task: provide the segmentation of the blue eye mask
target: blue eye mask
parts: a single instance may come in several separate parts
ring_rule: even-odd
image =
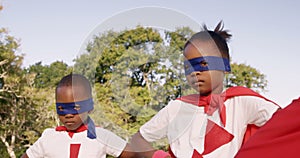
[[[93,100],[94,99],[90,98],[89,99],[81,101],[76,102],[64,103],[56,103],[56,108],[57,114],[61,115],[72,114],[79,114],[85,112],[87,112],[93,110],[94,106]]]
[[[202,56],[204,57],[195,58],[188,60],[184,61],[185,76],[186,75],[188,75],[195,71],[201,71],[217,70],[229,72],[231,71],[229,60],[227,58],[223,58],[214,56]]]

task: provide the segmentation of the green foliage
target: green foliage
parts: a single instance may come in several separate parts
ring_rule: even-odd
[[[55,62],[54,62],[49,65],[42,65],[42,62],[38,62],[33,65],[29,66],[26,71],[30,74],[34,74],[35,75],[34,86],[37,88],[42,88],[55,87],[58,83],[61,78],[66,75],[72,72],[72,68],[68,67],[69,66],[65,63],[61,61],[57,61]]]
[[[24,88],[24,76],[22,72],[20,67],[22,63],[23,56],[14,55],[19,46],[18,41],[8,34],[8,32],[4,29],[0,29],[0,79],[1,84],[0,93],[0,107],[1,105],[0,114],[0,119],[1,123],[0,132],[1,144],[6,146],[0,149],[5,150],[13,147],[12,149],[16,149],[20,148],[21,144],[16,144],[16,138],[19,142],[18,136],[22,133],[20,133],[20,128],[25,122],[23,118],[25,114],[25,109],[29,106],[26,106],[26,101],[22,95],[22,91]],[[7,150],[6,153],[13,156],[16,154],[13,150],[9,151]],[[0,151],[4,152],[6,151]]]
[[[0,156],[3,158],[9,158],[10,157],[6,149],[6,146],[2,143],[4,142],[0,141]]]
[[[226,76],[226,79],[227,83],[226,87],[239,86],[243,86],[254,89],[254,90],[259,91],[264,91],[267,85],[267,80],[265,79],[265,75],[261,73],[256,69],[250,66],[245,64],[241,64],[233,63],[231,66],[232,72]]]
[[[189,27],[184,27],[182,28],[178,28],[176,31],[172,32],[166,32],[166,39],[169,44],[171,48],[182,51],[184,46],[186,42],[194,33]]]
[[[1,146],[3,145],[6,147],[0,149],[0,153],[7,153],[11,157],[20,157],[24,152],[26,148],[25,147],[34,142],[40,135],[43,130],[53,124],[46,113],[48,109],[42,106],[48,106],[50,102],[48,98],[49,93],[44,94],[42,90],[34,88],[35,76],[29,73],[21,68],[23,56],[16,55],[19,45],[17,40],[7,34],[6,30],[0,30],[0,77],[1,81],[0,94],[0,117],[1,125],[0,130]]]
[[[26,125],[29,124],[32,120],[31,114],[35,112],[28,99],[28,95],[27,91],[28,87],[28,79],[26,75],[21,68],[23,56],[16,55],[19,46],[18,41],[11,36],[10,37],[5,29],[0,29],[0,76],[1,80],[0,97],[0,119],[1,123],[0,132],[0,137],[2,142],[5,146],[8,154],[12,157],[21,153],[18,152],[22,150],[23,146],[26,142],[26,138],[23,137],[23,133],[26,129]]]
[[[75,62],[74,67],[74,73],[78,73],[83,75],[86,76],[92,83],[95,79],[95,71],[98,66],[98,62],[100,59],[101,55],[105,49],[108,49],[113,41],[118,36],[118,32],[109,31],[107,32],[94,37],[92,41],[88,44],[86,49],[86,53],[84,53],[74,59]]]

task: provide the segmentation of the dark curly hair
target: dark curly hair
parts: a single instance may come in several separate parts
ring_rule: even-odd
[[[223,30],[224,26],[222,21],[221,20],[213,31],[209,30],[205,24],[203,26],[202,31],[199,32],[194,34],[186,43],[184,46],[184,49],[190,44],[193,42],[213,40],[222,54],[222,57],[229,59],[230,57],[229,53],[229,49],[227,43],[231,37],[232,35],[228,33],[228,30]]]

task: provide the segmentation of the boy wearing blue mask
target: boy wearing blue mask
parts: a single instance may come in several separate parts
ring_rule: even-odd
[[[132,157],[131,153],[126,151],[129,150],[126,142],[115,134],[109,131],[99,127],[95,127],[93,120],[89,117],[89,113],[94,109],[94,103],[92,97],[92,90],[89,81],[84,76],[77,74],[71,74],[62,78],[56,88],[56,110],[60,120],[63,125],[55,128],[50,128],[45,130],[42,135],[26,152],[21,158],[39,158],[43,157],[56,158],[105,158],[107,154],[116,157]]]

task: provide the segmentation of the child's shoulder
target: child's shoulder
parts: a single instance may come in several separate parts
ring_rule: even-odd
[[[51,135],[53,135],[58,132],[54,129],[56,128],[47,128],[43,131],[42,135],[43,137]]]
[[[255,99],[261,100],[262,99],[273,103],[275,104],[277,103],[275,103],[262,95],[249,88],[241,86],[235,86],[237,87],[232,87],[228,88],[224,93],[227,100],[228,99],[236,97],[240,97],[244,98],[243,97]]]
[[[228,95],[232,95],[247,94],[258,94],[258,93],[249,88],[241,86],[234,86],[236,87],[231,87],[227,88],[225,92],[223,93],[226,93]]]
[[[46,128],[43,132],[43,133],[47,133],[56,132],[55,128]]]
[[[246,87],[241,86],[237,86],[235,87],[231,87],[227,89],[226,90],[223,94],[225,97],[225,99],[234,98],[234,97],[247,96],[251,96],[255,97],[264,98],[265,100],[265,97],[264,97],[258,93],[251,89]]]
[[[198,106],[194,106],[197,104],[198,99],[193,99],[194,95],[186,95],[188,96],[183,96],[178,98],[174,100],[172,100],[167,104],[169,105],[165,106],[166,109],[170,109],[167,111],[177,111],[181,109],[181,110],[183,109],[187,110],[191,110],[193,111],[199,108],[202,108]]]

